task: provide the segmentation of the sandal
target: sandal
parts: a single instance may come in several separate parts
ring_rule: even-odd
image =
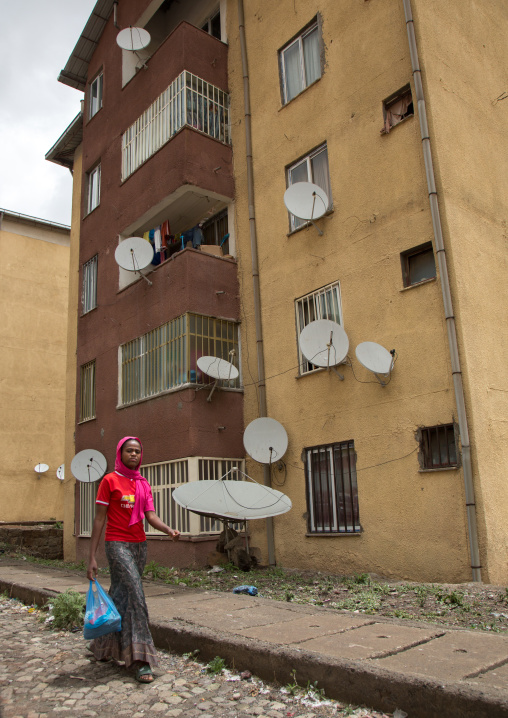
[[[137,668],[135,675],[136,680],[141,683],[146,683],[144,684],[150,683],[154,681],[154,677],[151,668],[149,664],[143,664]]]

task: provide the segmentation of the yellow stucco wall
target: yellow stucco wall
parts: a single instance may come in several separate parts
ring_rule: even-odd
[[[274,475],[293,502],[293,511],[275,519],[276,560],[281,565],[341,572],[368,571],[388,576],[429,581],[466,581],[471,579],[462,469],[420,473],[414,431],[419,427],[451,422],[457,418],[440,280],[403,290],[399,253],[434,239],[417,114],[382,136],[382,100],[413,80],[402,1],[340,3],[330,0],[278,3],[262,0],[254,6],[244,3],[251,97],[254,180],[268,413],[283,424],[290,438],[285,472]],[[467,402],[473,425],[475,474],[487,542],[481,547],[484,562],[495,529],[507,540],[495,499],[505,459],[489,486],[480,465],[486,458],[476,446],[484,441],[486,454],[495,462],[494,445],[502,443],[506,425],[502,403],[501,358],[487,369],[480,386],[476,380],[491,358],[465,319],[471,310],[481,323],[490,322],[492,339],[504,313],[495,305],[506,260],[501,254],[502,220],[474,211],[465,189],[475,182],[475,172],[464,168],[460,142],[453,138],[457,123],[449,111],[441,122],[446,126],[449,167],[439,155],[437,164],[447,193],[454,182],[458,183],[444,209],[453,290],[457,295],[461,345],[465,362]],[[306,536],[306,502],[303,454],[304,448],[352,439],[355,443],[362,535],[346,537]],[[260,415],[254,382],[257,375],[247,196],[243,91],[236,3],[230,3],[228,21],[238,248],[243,303],[242,352],[246,423]],[[334,281],[340,281],[344,328],[349,336],[352,367],[344,367],[345,381],[326,371],[298,378],[294,299]],[[284,206],[285,168],[326,140],[335,211],[318,222],[323,237],[312,226],[288,236],[288,216]],[[322,78],[283,108],[279,88],[278,50],[320,13],[326,64]],[[390,384],[384,388],[355,360],[354,347],[367,339],[397,350],[398,358]],[[481,277],[468,278],[478,263],[478,237],[494,244],[492,258],[481,268]],[[266,550],[263,522],[252,522],[253,541]],[[454,21],[440,24],[443,47],[454,34]],[[436,32],[430,11],[425,10],[425,38]],[[506,550],[489,567],[496,565],[496,580],[507,580],[501,569]],[[486,302],[483,283],[489,271],[495,276]],[[262,482],[261,468],[249,461],[248,472]],[[465,224],[470,247],[467,256],[461,256]],[[488,184],[488,158],[482,158],[483,181]],[[501,120],[497,120],[490,136],[492,150]],[[490,426],[479,420],[488,407],[491,413]],[[500,191],[489,188],[491,210]],[[473,43],[475,31],[472,15],[467,37]],[[478,128],[467,144],[478,148]],[[430,61],[434,47],[428,47],[423,59]],[[501,50],[498,40],[490,51]],[[461,77],[465,63],[459,59]]]
[[[508,100],[497,99],[506,95],[508,5],[502,0],[483,4],[470,0],[460,3],[460,13],[454,3],[412,0],[429,113],[431,134],[451,277],[470,425],[475,487],[478,509],[483,579],[495,583],[508,582],[508,531],[506,521],[508,513],[508,417],[507,398],[508,387],[506,311],[508,304],[507,272],[508,212],[508,154],[505,147],[508,130]]]
[[[64,483],[65,504],[64,509],[64,559],[70,561],[76,559],[75,520],[75,495],[77,483],[70,470],[71,462],[75,454],[75,442],[74,438],[76,413],[76,388],[77,376],[76,357],[79,296],[79,239],[81,196],[82,158],[82,145],[75,151],[73,171],[73,185],[69,264],[68,303],[69,310],[68,321],[66,377],[65,386],[65,457],[66,475]]]
[[[0,430],[4,444],[4,455],[0,471],[0,487],[3,497],[0,508],[0,520],[12,522],[63,519],[64,491],[62,483],[56,476],[57,468],[64,462],[64,408],[65,394],[63,382],[66,358],[69,232],[7,214],[3,217],[0,232],[1,277],[0,290],[0,305],[2,309],[2,321],[0,329],[0,403],[1,407]],[[46,473],[38,474],[33,469],[39,463],[46,463],[50,467]]]

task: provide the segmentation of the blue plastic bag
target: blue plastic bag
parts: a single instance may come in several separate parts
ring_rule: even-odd
[[[93,639],[103,635],[121,630],[121,617],[115,605],[112,600],[99,583],[97,579],[91,580],[86,600],[86,609],[84,623],[84,639]]]
[[[233,593],[238,594],[245,594],[249,595],[254,596],[258,594],[258,590],[255,586],[243,585],[237,587],[233,589]]]

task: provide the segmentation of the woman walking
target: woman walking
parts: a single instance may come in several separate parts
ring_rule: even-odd
[[[143,452],[140,440],[136,437],[125,437],[118,443],[115,464],[115,471],[104,476],[99,487],[96,500],[96,513],[92,530],[87,577],[94,581],[97,574],[96,552],[106,519],[105,548],[110,570],[111,585],[109,593],[122,618],[122,632],[107,634],[92,641],[89,648],[98,660],[114,659],[125,663],[126,668],[134,667],[137,681],[148,684],[154,680],[152,669],[157,663],[156,652],[150,632],[148,614],[141,578],[146,563],[147,551],[146,537],[143,526],[143,517],[154,528],[177,540],[180,534],[162,522],[155,513],[151,491],[148,481],[139,473]]]

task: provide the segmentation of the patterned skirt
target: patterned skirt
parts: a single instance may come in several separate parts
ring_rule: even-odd
[[[109,593],[122,618],[122,631],[104,635],[92,641],[89,648],[99,661],[111,658],[124,663],[127,668],[137,661],[157,666],[156,650],[150,633],[148,613],[141,578],[146,563],[147,551],[147,542],[136,543],[113,541],[105,541],[105,548],[110,570],[111,585]]]

